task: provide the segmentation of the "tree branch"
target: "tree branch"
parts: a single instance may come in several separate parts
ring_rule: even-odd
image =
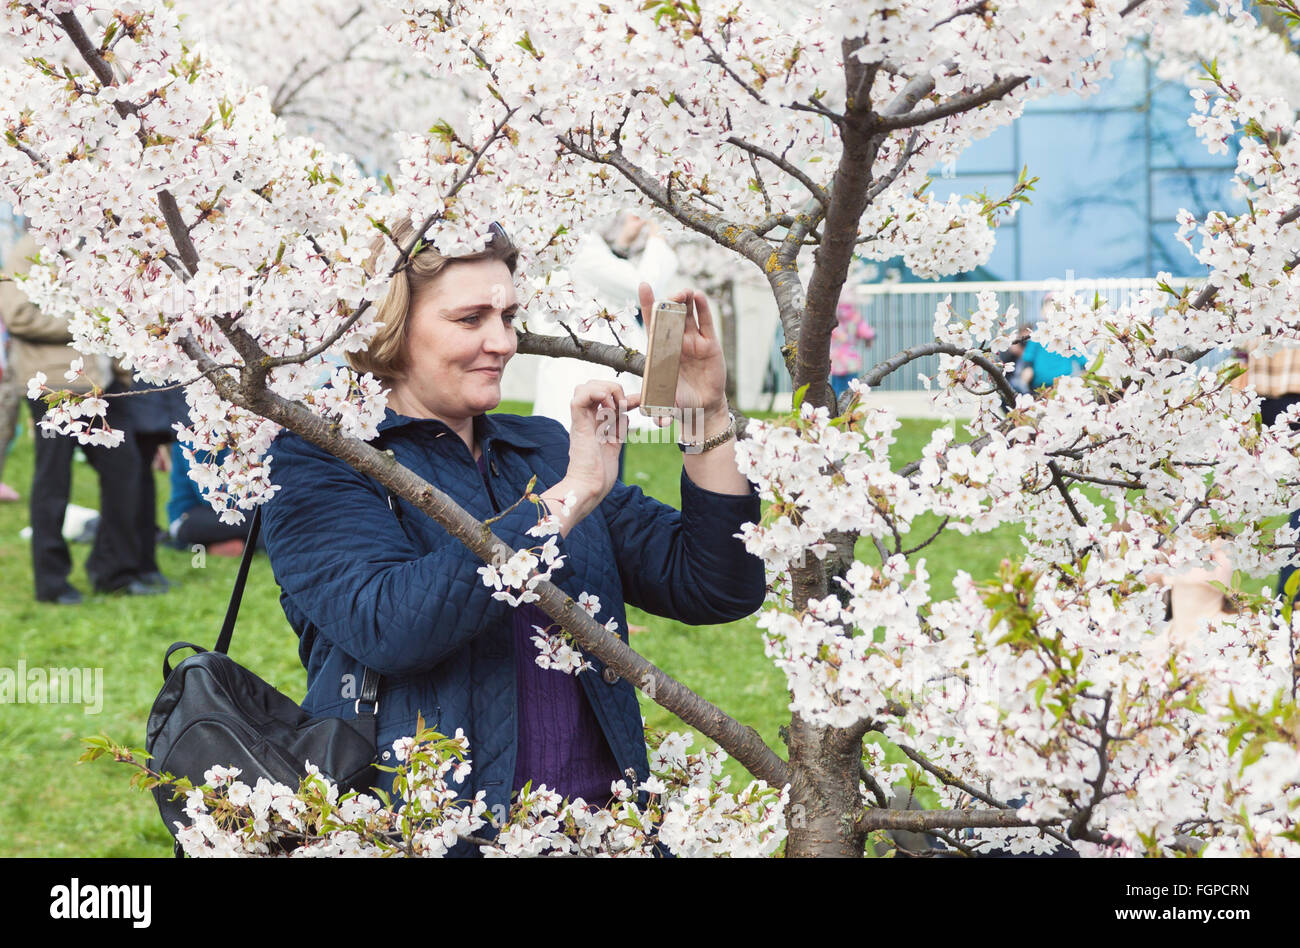
[[[720,66],[728,76],[732,79],[753,98],[760,103],[768,104],[762,95],[750,84],[741,77],[726,63],[721,54],[716,51],[707,37],[700,33],[699,37],[710,51],[710,55],[705,57],[703,61],[712,64]]]
[[[888,796],[878,782],[867,770],[864,766],[860,766],[860,777],[862,781],[867,787],[876,801],[879,808],[884,809],[888,808],[889,804],[889,800]]]
[[[842,155],[835,171],[829,194],[830,202],[824,209],[823,234],[809,281],[799,323],[792,384],[796,390],[808,385],[806,401],[814,407],[831,406],[833,401],[826,370],[829,363],[830,337],[836,323],[836,309],[855,249],[859,223],[869,203],[867,196],[871,183],[871,172],[881,137],[867,134],[855,122],[844,126]],[[846,62],[846,82],[852,79]]]
[[[59,23],[81,57],[88,65],[102,86],[109,87],[117,84],[111,67],[100,53],[98,49],[91,41],[74,13],[61,13],[56,15]],[[114,101],[114,107],[122,118],[136,110],[134,106],[129,103]]]
[[[337,59],[324,62],[316,69],[303,78],[288,93],[284,92],[295,71],[308,61],[307,57],[301,57],[289,71],[272,98],[270,108],[274,114],[279,115],[282,111],[307,84],[329,69],[349,60],[353,52],[363,44],[367,36],[366,31],[360,31],[358,38],[344,51],[342,56]],[[336,27],[341,31],[364,12],[363,6],[359,5]]]
[[[915,145],[919,135],[919,130],[914,129],[909,136],[893,168],[874,183],[867,193],[867,201],[870,202],[896,181],[915,152]]]
[[[796,179],[813,195],[824,208],[828,205],[829,197],[825,189],[814,181],[805,173],[792,163],[780,156],[759,146],[754,145],[736,136],[729,136],[725,141],[745,151],[751,155],[762,158]]]
[[[644,354],[618,346],[597,342],[522,331],[517,333],[519,353],[554,357],[575,359],[639,375],[643,374]]]
[[[1016,394],[1001,369],[977,350],[968,350],[954,344],[934,342],[921,344],[903,350],[884,362],[878,364],[862,378],[863,383],[871,387],[876,387],[889,375],[910,362],[928,355],[939,354],[955,355],[964,358],[983,369],[997,388],[1005,407],[1014,405]],[[1062,472],[1056,461],[1048,460],[1048,465],[1053,485],[1058,489],[1072,517],[1079,526],[1086,526],[1086,521],[1080,513],[1064,480]]]
[[[792,110],[812,112],[828,119],[838,127],[843,128],[846,122],[845,116],[832,110],[821,104],[818,100],[810,98],[807,103],[797,102],[790,103],[787,107]]]
[[[914,810],[870,809],[861,814],[856,822],[859,828],[865,832],[880,830],[907,831],[921,833],[936,829],[993,828],[1031,828],[1048,829],[1058,820],[1028,820],[1018,817],[1016,809],[932,810]]]
[[[198,269],[199,257],[188,228],[184,222],[176,200],[169,190],[165,189],[158,192],[158,202],[169,232],[175,242],[181,261],[185,268],[187,275],[192,276]]]
[[[934,107],[900,114],[876,116],[871,122],[873,129],[889,131],[920,126],[956,114],[967,111],[994,100],[1001,98],[1029,80],[1028,75],[997,80],[977,91],[954,97]]]
[[[983,13],[987,8],[990,0],[978,0],[978,1],[960,9],[934,23],[931,28],[932,29],[952,21],[963,16],[975,13]]]
[[[773,291],[786,340],[797,339],[800,315],[804,305],[804,294],[795,265],[784,257],[786,244],[792,244],[791,259],[796,255],[801,237],[793,241],[788,234],[781,250],[774,253],[766,241],[750,228],[734,224],[717,214],[689,207],[676,200],[668,189],[628,159],[619,147],[605,154],[579,144],[568,134],[556,139],[568,151],[589,161],[612,166],[657,206],[679,222],[723,247],[734,251],[761,269]],[[820,204],[813,199],[791,226],[791,233],[815,226],[822,212]],[[792,350],[787,356],[787,367],[794,376]]]
[[[670,191],[633,162],[617,147],[606,154],[577,143],[569,133],[556,138],[566,150],[589,161],[613,167],[654,204],[686,227],[707,237],[722,246],[733,250],[760,266],[765,264],[770,253],[765,243],[750,230],[733,224],[717,214],[689,207],[676,200]]]
[[[934,82],[928,74],[913,78],[888,106],[878,114],[869,118],[872,128],[879,130],[891,130],[917,126],[974,108],[1002,97],[1029,80],[1030,76],[1008,77],[996,80],[982,89],[953,98],[936,106],[918,111],[912,111],[918,103],[933,92]],[[982,4],[976,3],[959,10],[946,19],[938,21],[935,26],[961,15],[976,11]],[[1128,15],[1141,6],[1146,0],[1133,0],[1120,13],[1121,17]],[[855,104],[854,112],[863,115],[866,110]],[[939,68],[948,68],[950,62]]]
[[[1089,784],[1092,790],[1092,799],[1076,813],[1070,823],[1068,831],[1070,838],[1092,842],[1101,845],[1115,845],[1116,841],[1088,826],[1095,806],[1104,800],[1108,794],[1104,793],[1104,786],[1109,767],[1107,748],[1112,737],[1108,729],[1108,722],[1112,701],[1112,694],[1107,690],[1103,700],[1103,708],[1097,721],[1100,737],[1096,747],[1099,763],[1097,776]]]
[[[1185,346],[1174,350],[1166,350],[1155,354],[1156,360],[1175,359],[1189,364],[1197,361],[1209,353],[1211,349]],[[1203,310],[1213,302],[1220,289],[1217,285],[1208,282],[1188,304],[1188,308],[1195,310]],[[1300,220],[1300,205],[1286,212],[1278,218],[1278,229]],[[1300,266],[1300,255],[1291,259],[1283,269]],[[1246,249],[1248,253],[1254,252],[1254,245],[1248,245]],[[1181,294],[1178,299],[1183,300]]]
[[[942,533],[951,519],[951,515],[947,515],[929,538],[909,549],[901,552],[905,556],[910,556],[924,548],[936,540]]]
[[[760,236],[765,236],[772,230],[778,226],[788,228],[792,227],[796,220],[795,216],[787,213],[780,213],[771,215],[754,225],[752,229],[754,233]]]
[[[914,749],[905,745],[895,743],[898,748],[910,759],[945,784],[961,791],[969,796],[1001,811],[1014,810],[1005,803],[982,791],[959,778],[946,769],[930,761]],[[1045,834],[1068,846],[1071,841],[1056,829],[1044,828]]]
[[[1112,486],[1136,490],[1144,490],[1146,485],[1138,481],[1111,479],[1082,474],[1062,469],[1061,473],[1063,477],[1083,482],[1105,486]]]

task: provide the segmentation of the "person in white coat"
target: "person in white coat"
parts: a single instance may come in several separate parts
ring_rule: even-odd
[[[665,298],[678,269],[678,258],[655,224],[627,211],[605,233],[590,232],[581,239],[567,268],[577,291],[590,293],[610,310],[636,305],[638,285],[648,282],[659,298]],[[569,428],[572,393],[580,385],[590,381],[616,381],[628,395],[641,391],[640,377],[581,360],[562,358],[545,358],[537,370],[533,414],[551,418]],[[644,354],[648,340],[639,319],[617,337],[604,320],[597,320],[587,332],[572,324],[569,329],[584,340],[614,345],[620,343]],[[655,421],[637,412],[627,415],[630,429],[659,430]]]

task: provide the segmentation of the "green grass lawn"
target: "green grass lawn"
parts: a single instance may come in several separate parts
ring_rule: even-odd
[[[0,705],[0,856],[170,856],[170,841],[150,797],[128,787],[129,767],[105,761],[77,765],[82,737],[102,732],[119,742],[142,747],[147,713],[162,683],[161,662],[164,649],[178,639],[209,645],[216,638],[238,562],[159,548],[160,567],[177,586],[166,595],[152,597],[90,596],[77,608],[35,603],[28,546],[18,535],[27,522],[26,503],[0,504],[0,666],[103,668],[103,709],[88,715],[80,705],[12,704]],[[754,619],[716,627],[691,627],[629,609],[633,646],[653,662],[759,732],[775,751],[785,756],[777,728],[789,719],[783,678],[765,657]],[[277,589],[265,557],[254,560],[231,655],[298,701],[305,691],[305,673],[297,658],[296,640],[279,607]],[[968,538],[947,534],[926,550],[935,596],[944,596],[959,566],[978,577],[993,576],[1001,559],[1020,550],[1015,530],[1006,529]],[[624,479],[667,503],[678,504],[681,459],[672,444],[631,444]],[[33,454],[29,427],[15,443],[5,469],[5,480],[26,498],[30,488]],[[894,451],[900,465],[918,456],[936,422],[905,420]],[[87,464],[78,463],[74,473],[73,502],[98,509],[97,479]],[[673,729],[683,727],[670,715],[642,697],[643,712],[650,726]],[[90,587],[81,568],[89,547],[73,544],[73,583],[86,592]],[[160,524],[167,495],[166,475],[158,474]],[[741,767],[727,762],[734,783],[748,780]],[[933,523],[919,523],[915,535],[926,536]],[[502,409],[527,413],[527,405],[509,404]]]

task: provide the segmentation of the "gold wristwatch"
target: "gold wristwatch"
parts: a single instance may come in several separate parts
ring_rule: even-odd
[[[729,423],[725,430],[701,442],[677,442],[678,449],[685,454],[702,454],[725,443],[735,436],[737,417],[733,410],[728,409]]]

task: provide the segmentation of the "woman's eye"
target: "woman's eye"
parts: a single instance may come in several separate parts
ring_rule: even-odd
[[[503,320],[507,325],[511,325],[516,318],[517,313],[513,312],[503,313]]]

